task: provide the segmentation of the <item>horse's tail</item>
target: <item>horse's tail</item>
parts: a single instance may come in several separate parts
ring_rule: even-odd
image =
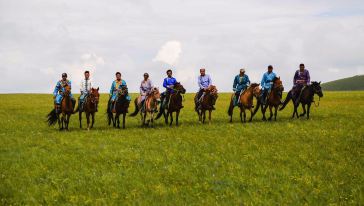
[[[79,112],[79,105],[78,103],[77,107],[73,112],[74,115],[76,113]]]
[[[47,116],[48,127],[49,126],[54,125],[57,121],[58,117],[57,116],[56,110],[54,108]]]
[[[139,100],[137,98],[134,100],[135,110],[132,114],[129,115],[133,117],[135,116],[139,113],[140,109],[139,109],[137,101]]]
[[[228,115],[231,116],[232,116],[234,107],[234,103],[233,100],[234,102],[233,98],[235,97],[231,98],[231,99],[228,110]]]
[[[283,110],[285,107],[289,102],[292,98],[292,91],[289,91],[283,103],[283,104],[279,109],[279,111]]]

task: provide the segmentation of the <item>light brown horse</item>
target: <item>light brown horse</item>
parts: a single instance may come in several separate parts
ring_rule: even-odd
[[[57,111],[56,109],[57,105],[55,105],[55,107],[47,116],[47,121],[49,126],[53,125],[58,119],[59,129],[61,130],[66,129],[64,130],[68,130],[68,128],[70,117],[73,113],[73,104],[70,96],[71,90],[71,89],[70,85],[66,84],[64,87],[64,91],[62,94],[63,97],[61,102],[60,109],[60,113],[55,112]],[[60,118],[60,114],[61,112],[61,116]]]
[[[182,94],[185,94],[186,91],[184,87],[180,83],[176,83],[173,89],[174,91],[174,93],[170,94],[169,103],[167,103],[167,108],[161,108],[156,118],[154,119],[158,119],[163,115],[165,119],[165,123],[168,124],[168,122],[170,126],[172,126],[173,120],[173,112],[177,113],[176,114],[176,123],[177,127],[179,123],[179,115],[180,111],[183,107],[182,103],[183,99]],[[168,117],[170,117],[170,124],[168,118]]]
[[[259,94],[259,84],[255,83],[253,83],[239,96],[239,100],[240,116],[241,122],[246,122],[246,114],[245,110],[247,109],[250,110],[251,115],[249,121],[250,122],[251,122],[254,115],[253,110],[253,97],[255,97],[257,98]],[[230,122],[232,122],[233,113],[234,105],[234,100],[235,94],[233,94],[231,99],[230,106],[228,112],[228,113],[230,117]],[[244,115],[244,120],[243,117],[243,113]]]
[[[196,112],[198,113],[199,119],[200,122],[205,123],[206,115],[206,111],[209,111],[209,117],[208,115],[209,123],[211,123],[211,116],[213,108],[218,97],[218,91],[216,87],[217,86],[211,85],[205,90],[205,94],[202,97],[201,102],[198,101],[200,101],[198,98],[198,92],[195,96],[195,104]],[[200,104],[202,105],[197,105]]]
[[[157,87],[153,87],[150,92],[146,97],[143,105],[139,104],[138,105],[139,97],[134,100],[135,107],[135,111],[129,116],[136,116],[139,112],[140,111],[142,126],[148,126],[150,122],[152,127],[154,126],[154,113],[157,111],[159,102],[160,102],[160,96],[161,96],[158,88]],[[147,121],[147,117],[149,113],[149,118]]]
[[[277,114],[278,108],[281,104],[282,94],[284,89],[281,79],[280,81],[280,77],[277,77],[273,79],[273,83],[271,91],[268,95],[266,104],[264,106],[262,103],[261,108],[261,109],[263,116],[263,121],[266,121],[266,118],[265,113],[267,108],[269,107],[270,112],[270,116],[267,120],[271,120],[273,116],[273,113],[272,108],[274,107],[275,110],[274,115],[274,120],[276,121]],[[257,104],[261,104],[260,100]],[[257,110],[258,108],[260,106],[257,106]]]
[[[90,94],[86,97],[85,101],[83,104],[83,108],[82,110],[78,109],[79,113],[79,118],[80,128],[82,128],[82,112],[85,112],[87,120],[87,128],[88,130],[92,128],[94,128],[93,127],[95,120],[95,113],[97,109],[97,106],[99,102],[99,88],[95,89],[96,88],[91,88]],[[92,118],[91,126],[90,123],[90,114]],[[80,102],[78,103],[80,104]],[[80,107],[80,105],[78,106]]]

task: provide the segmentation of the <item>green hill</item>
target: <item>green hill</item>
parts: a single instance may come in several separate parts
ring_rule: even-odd
[[[342,79],[341,79],[325,83],[322,84],[322,88],[325,90],[334,91],[351,91],[364,90],[364,75],[359,75],[351,77]]]

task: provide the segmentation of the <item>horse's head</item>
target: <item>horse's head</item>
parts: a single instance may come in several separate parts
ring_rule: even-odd
[[[178,94],[179,93],[185,94],[186,93],[186,89],[184,88],[182,84],[179,83],[181,82],[177,82],[174,86],[174,90],[176,90]]]
[[[124,96],[128,95],[128,90],[127,86],[123,85],[122,87],[121,85],[121,88],[118,93],[119,96]]]
[[[314,93],[318,95],[319,97],[323,97],[323,94],[322,89],[320,84],[322,83],[320,82],[313,81],[311,84],[312,88]]]
[[[215,85],[211,85],[206,89],[206,93],[211,94],[217,94],[218,91]]]
[[[153,97],[152,98],[158,101],[160,101],[160,95],[161,97],[158,87],[152,87],[149,95]]]
[[[273,89],[276,89],[278,91],[283,91],[284,89],[283,84],[280,78],[281,77],[275,77],[273,80]]]
[[[249,88],[251,88],[253,91],[253,96],[258,97],[259,97],[261,89],[259,87],[260,84],[256,83],[252,83]]]
[[[64,87],[64,90],[63,95],[65,96],[69,96],[71,92],[71,86],[67,83],[65,83],[63,87]]]
[[[91,88],[90,96],[91,98],[91,102],[94,103],[99,103],[99,98],[100,96],[99,91],[99,86],[96,90],[96,88]]]

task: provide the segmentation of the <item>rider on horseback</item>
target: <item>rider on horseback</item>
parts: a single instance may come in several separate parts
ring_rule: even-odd
[[[273,71],[273,66],[269,65],[268,67],[268,71],[265,73],[264,74],[261,81],[262,90],[261,99],[262,104],[265,105],[267,100],[268,92],[269,94],[272,88],[273,83],[273,79],[276,78],[276,74]]]
[[[118,93],[124,85],[126,87],[127,85],[125,81],[121,79],[121,74],[120,72],[116,72],[116,80],[113,81],[111,86],[110,93],[110,104],[111,110],[114,105],[118,95]],[[126,98],[130,103],[131,98],[128,94]]]
[[[170,69],[168,69],[166,73],[167,73],[167,77],[165,78],[163,83],[163,87],[166,88],[166,91],[161,94],[161,99],[162,103],[161,108],[167,108],[169,103],[170,95],[174,93],[174,91],[173,87],[177,84],[177,80],[173,77],[172,76],[172,70]]]
[[[243,93],[250,83],[250,81],[248,75],[245,74],[245,69],[243,68],[241,69],[239,74],[235,76],[233,86],[233,91],[235,92],[234,101],[234,106],[238,106],[240,100],[239,99],[240,95]]]
[[[93,84],[91,79],[88,77],[90,77],[90,73],[89,71],[85,71],[84,74],[85,78],[81,81],[80,88],[81,96],[80,94],[79,101],[79,111],[83,112],[83,105],[91,90]],[[96,109],[97,111],[97,108]]]
[[[207,74],[205,74],[205,68],[201,68],[200,71],[200,76],[198,77],[198,81],[199,91],[197,97],[197,107],[199,107],[201,106],[201,102],[206,91],[209,86],[212,85],[212,81],[209,75]],[[213,109],[214,110],[215,110],[214,106]]]
[[[149,75],[148,73],[144,73],[144,78],[141,82],[140,87],[140,97],[138,99],[138,103],[140,109],[141,107],[143,112],[145,100],[146,98],[150,93],[153,87],[152,81],[149,79]]]
[[[63,94],[65,91],[65,87],[68,85],[71,89],[71,80],[70,82],[67,78],[67,74],[65,73],[62,74],[62,79],[58,81],[56,85],[53,93],[53,97],[55,100],[56,109],[56,113],[60,113],[61,111],[60,106],[63,98]],[[76,101],[71,93],[69,94],[72,102],[72,105],[74,108]]]
[[[296,71],[294,77],[293,81],[292,96],[295,103],[296,104],[297,104],[301,95],[302,90],[308,85],[310,84],[310,76],[309,72],[305,67],[303,63],[302,62],[299,66],[299,70]]]

